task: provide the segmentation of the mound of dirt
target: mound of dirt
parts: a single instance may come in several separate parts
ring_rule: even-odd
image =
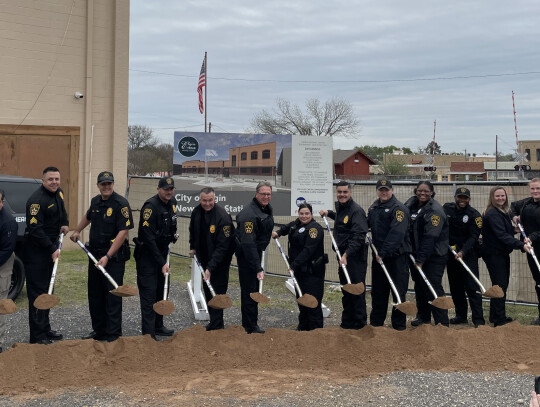
[[[385,327],[375,328],[368,326],[360,330],[348,330],[332,327],[309,332],[301,332],[279,329],[268,329],[265,334],[247,334],[240,326],[230,326],[224,330],[207,332],[201,325],[182,331],[162,342],[156,342],[148,336],[125,337],[111,343],[104,343],[92,340],[63,341],[48,345],[17,344],[0,355],[0,395],[19,395],[31,393],[52,393],[65,388],[82,389],[96,386],[121,389],[142,394],[158,394],[197,390],[198,393],[210,396],[247,398],[284,392],[302,384],[321,380],[339,383],[350,383],[362,377],[399,371],[460,371],[475,372],[510,371],[529,374],[540,371],[540,356],[530,348],[539,342],[540,327],[523,326],[515,322],[498,328],[484,327],[459,330],[427,325],[399,332]]]

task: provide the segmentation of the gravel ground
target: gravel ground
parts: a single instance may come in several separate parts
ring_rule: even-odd
[[[399,372],[362,379],[350,384],[314,383],[298,387],[295,391],[252,400],[213,398],[200,395],[193,391],[186,402],[185,396],[181,405],[206,406],[358,406],[362,405],[371,406],[522,406],[529,405],[530,392],[533,388],[534,376],[509,373],[487,373],[472,374],[460,372],[445,373],[437,372]],[[45,399],[40,395],[9,397],[0,397],[0,406],[134,406],[138,405],[159,406],[172,405],[160,399],[97,388],[91,388],[84,391],[67,390]],[[64,334],[65,339],[79,339],[90,331],[90,321],[87,305],[62,308],[56,307],[51,310],[52,328]],[[170,299],[176,306],[176,311],[165,319],[165,325],[176,330],[185,329],[200,322],[194,320],[186,288],[173,284]],[[259,311],[260,327],[279,327],[294,330],[297,322],[297,313],[283,308],[266,308]],[[2,346],[6,348],[17,342],[28,342],[27,310],[20,310],[7,317],[8,330]],[[140,314],[138,297],[124,299],[123,326],[124,336],[140,335]],[[240,324],[240,311],[237,306],[225,311],[225,321],[227,325]],[[338,325],[341,309],[335,309],[325,321],[326,326]],[[233,300],[239,298],[239,289],[231,286],[229,293]]]

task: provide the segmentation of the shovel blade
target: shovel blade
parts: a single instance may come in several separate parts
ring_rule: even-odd
[[[431,304],[436,307],[440,309],[449,309],[454,308],[454,303],[451,297],[438,297],[432,301]]]
[[[232,307],[232,301],[228,295],[224,294],[217,294],[208,302],[208,306],[209,306],[215,309],[226,309]]]
[[[398,304],[394,305],[396,309],[397,309],[407,315],[416,315],[417,313],[417,308],[415,304],[410,302],[405,302]]]
[[[359,282],[361,283],[351,284],[346,284],[342,286],[343,290],[353,295],[360,295],[365,292],[365,287],[363,283]]]
[[[34,302],[34,307],[41,310],[45,310],[50,309],[57,305],[58,304],[60,300],[58,296],[46,294],[42,294],[38,296]]]
[[[504,293],[501,287],[497,285],[494,285],[488,289],[482,294],[484,297],[493,298],[502,298],[504,297]]]
[[[252,292],[254,293],[250,293],[250,296],[255,302],[260,303],[269,303],[270,301],[270,299],[266,296],[261,293],[257,292]]]
[[[14,313],[17,309],[17,308],[14,302],[10,299],[3,299],[1,300],[0,301],[0,315],[10,314]]]
[[[318,306],[318,302],[316,298],[313,296],[309,294],[304,294],[304,295],[298,298],[297,301],[299,304],[308,308],[315,308]]]
[[[129,285],[122,285],[124,286],[119,286],[119,287],[110,291],[111,294],[121,297],[127,297],[134,296],[138,294],[138,291],[136,287]]]
[[[161,300],[153,305],[153,308],[156,313],[163,316],[170,315],[175,310],[175,306],[171,301],[165,300]]]

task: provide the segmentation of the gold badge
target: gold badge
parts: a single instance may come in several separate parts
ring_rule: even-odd
[[[152,213],[152,209],[148,208],[144,210],[143,214],[143,218],[144,220],[148,220],[150,217]]]
[[[37,221],[35,217],[32,217],[30,221],[30,224],[37,224]]]
[[[109,218],[111,216],[113,212],[112,208],[108,208],[106,214]]]
[[[432,215],[431,218],[431,222],[433,226],[437,227],[439,225],[440,221],[440,217],[437,215]]]
[[[466,189],[465,188],[461,188],[461,192],[464,193],[466,192]]]
[[[39,213],[40,205],[38,204],[31,204],[30,209],[30,214],[33,216],[37,215],[38,211]]]
[[[476,219],[475,217],[475,222],[478,228],[482,228],[483,220],[482,222],[482,217],[477,217]]]
[[[210,229],[210,233],[213,233],[211,234],[215,233],[216,227],[215,229],[215,225],[211,225],[209,231]]]
[[[171,178],[167,178],[166,180],[167,184],[170,184],[168,185],[172,184],[172,179]]]
[[[247,234],[251,234],[253,230],[253,222],[245,222],[244,227],[246,235]]]
[[[343,223],[346,224],[347,224],[349,219],[348,215],[344,217],[346,218],[343,219]]]
[[[223,228],[223,232],[225,236],[226,237],[230,237],[231,227],[229,226],[224,226]]]
[[[59,191],[59,195],[62,200],[64,200],[64,197],[62,191]]]
[[[121,207],[121,212],[124,217],[128,219],[129,219],[129,211],[128,207],[123,207],[122,209]]]
[[[381,183],[381,185],[385,186],[386,184],[386,180],[382,180]]]
[[[309,236],[313,239],[317,238],[318,232],[316,228],[310,228],[308,234],[309,232]]]
[[[149,227],[149,223],[145,220],[142,225],[143,225],[143,228],[144,226]]]
[[[398,222],[402,222],[404,218],[404,212],[400,210],[397,210],[396,213],[396,218]]]

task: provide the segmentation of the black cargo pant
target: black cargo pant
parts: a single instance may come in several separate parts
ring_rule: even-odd
[[[139,292],[141,312],[141,326],[143,335],[149,334],[155,339],[155,330],[163,327],[163,316],[154,312],[153,305],[157,302],[163,300],[163,295],[165,278],[162,272],[162,266],[156,263],[149,251],[141,249],[140,254],[138,253],[136,258],[137,282]],[[166,259],[168,249],[160,254]]]
[[[240,287],[241,291],[241,305],[242,325],[247,332],[251,332],[257,328],[258,324],[258,303],[250,297],[250,293],[254,292],[258,292],[258,287],[257,270],[252,270],[243,253],[237,251],[237,257]],[[259,259],[261,255],[259,254]]]
[[[47,334],[51,329],[49,317],[49,310],[40,310],[34,307],[34,301],[39,295],[47,293],[54,264],[51,257],[49,250],[36,246],[27,240],[25,243],[24,254],[24,261],[26,277],[26,285],[28,300],[30,337],[28,342],[35,343],[42,340],[47,339]]]
[[[389,282],[380,264],[377,262],[375,257],[373,257],[372,266],[372,289],[371,293],[372,301],[372,310],[370,314],[370,325],[375,326],[383,326],[387,313],[389,294],[392,294],[393,301],[398,302],[392,290]],[[405,253],[400,255],[383,259],[384,264],[393,282],[400,297],[401,302],[404,302],[408,286],[409,279],[408,258],[408,254]],[[391,319],[392,327],[397,330],[404,330],[406,327],[406,315],[394,307],[392,308]]]
[[[324,277],[314,275],[308,272],[302,273],[295,273],[295,277],[299,285],[303,295],[309,294],[315,297],[318,303],[316,308],[309,308],[298,304],[299,310],[299,321],[297,329],[300,331],[308,331],[323,327],[323,316],[321,304],[324,292]],[[296,293],[297,299],[298,297],[298,293]]]
[[[354,295],[347,292],[342,289],[343,296],[342,301],[343,308],[342,315],[341,327],[347,329],[359,329],[364,327],[367,323],[367,314],[366,307],[365,292],[360,295]],[[352,285],[361,282],[365,284],[365,280],[367,268],[367,246],[364,246],[359,253],[347,256],[347,269]],[[344,285],[348,283],[341,267],[339,267],[338,273],[341,285]],[[344,249],[341,253],[345,253]]]
[[[88,294],[89,308],[93,331],[96,333],[95,340],[106,340],[111,341],[115,340],[122,335],[122,297],[116,296],[108,292],[115,288],[97,267],[96,268],[92,260],[89,260],[88,273]],[[125,269],[125,261],[118,261],[112,259],[107,263],[106,270],[109,274],[119,286],[123,285],[123,280]],[[99,251],[90,249],[91,253],[99,260]],[[94,252],[98,252],[97,256]]]
[[[506,294],[509,283],[510,271],[510,255],[506,253],[489,253],[482,256],[488,270],[491,279],[492,285],[499,285],[502,289],[504,294],[503,298],[490,298],[490,307],[489,320],[491,323],[498,324],[507,320],[505,306]]]
[[[442,309],[435,307],[429,303],[434,297],[427,285],[414,265],[411,265],[411,276],[414,282],[414,287],[418,312],[417,317],[425,321],[431,321],[431,315],[433,315],[435,325],[440,324],[445,326],[449,326],[448,310]],[[422,266],[422,270],[438,296],[444,296],[445,294],[442,284],[442,280],[446,264],[447,256],[432,255],[428,259]]]
[[[229,277],[229,263],[226,266],[222,266],[210,273],[210,282],[216,294],[225,294],[227,293]],[[210,318],[210,322],[207,326],[207,330],[215,330],[224,328],[224,321],[223,317],[224,313],[223,309],[218,309],[208,306],[208,310]],[[212,295],[206,283],[203,281],[203,287],[205,298],[207,303],[212,299]],[[204,267],[205,271],[206,267]]]
[[[479,286],[465,269],[462,264],[455,259],[454,255],[450,252],[448,256],[447,269],[449,283],[451,295],[455,306],[456,317],[467,320],[468,307],[466,293],[470,304],[472,316],[472,320],[474,324],[485,324],[482,306],[482,297],[479,291]],[[477,254],[473,251],[464,256],[463,260],[477,278],[479,277],[478,260]]]

